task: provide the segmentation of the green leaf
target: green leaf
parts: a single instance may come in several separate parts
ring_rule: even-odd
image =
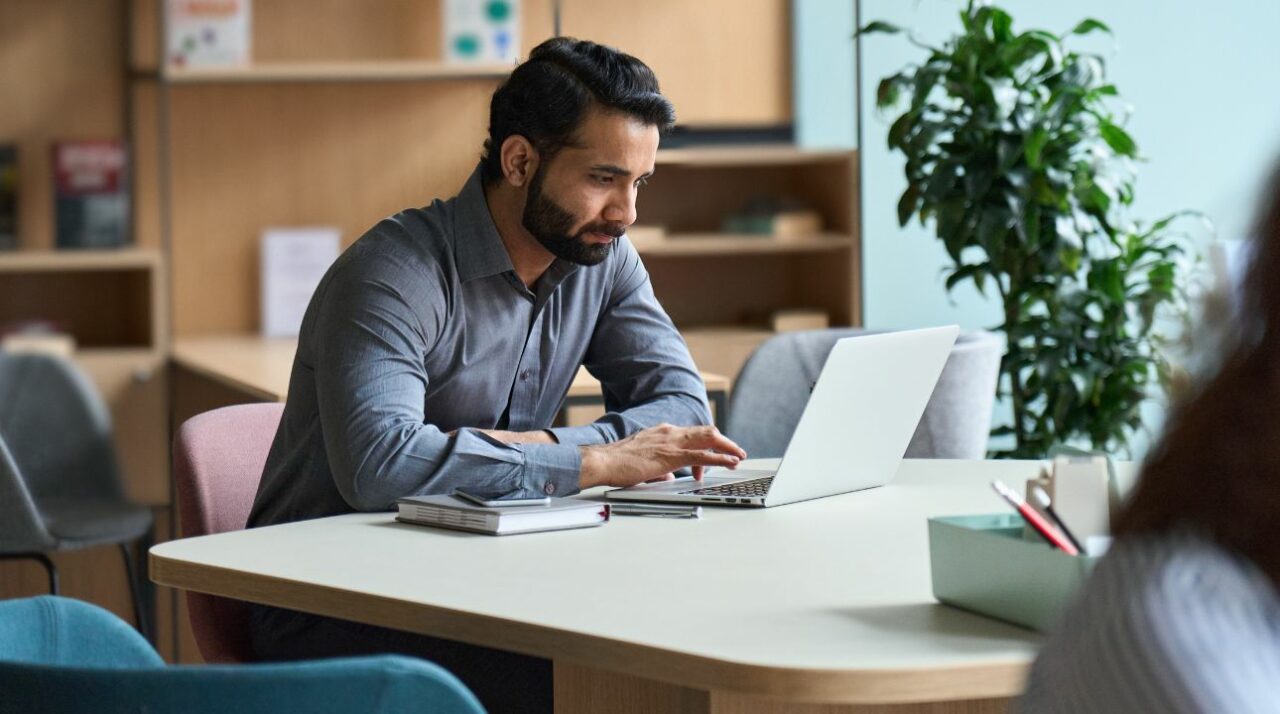
[[[1078,35],[1082,35],[1097,31],[1101,31],[1109,35],[1113,34],[1109,26],[1098,20],[1089,18],[1080,22],[1071,32],[1071,34]]]
[[[1013,36],[1011,31],[1012,23],[1012,18],[1008,13],[998,8],[992,7],[991,9],[991,22],[993,39],[998,43],[1008,42]]]
[[[1024,145],[1024,152],[1028,165],[1033,169],[1039,169],[1042,165],[1041,159],[1043,150],[1049,139],[1049,135],[1046,129],[1042,127],[1038,127],[1028,135]]]
[[[885,108],[890,107],[896,104],[899,98],[902,79],[902,75],[893,75],[882,80],[879,84],[877,90],[877,97],[876,101],[879,108]]]
[[[1118,90],[1113,84],[1106,84],[1093,89],[1087,95],[1092,101],[1104,96],[1113,97],[1118,96]]]
[[[1136,144],[1129,134],[1118,126],[1108,121],[1104,121],[1099,124],[1099,132],[1105,142],[1119,155],[1132,157],[1136,155]]]
[[[973,279],[978,286],[980,290],[983,283],[983,278],[991,265],[984,263],[982,264],[967,264],[959,266],[945,281],[945,289],[948,293],[959,283],[967,279]]]
[[[916,211],[921,193],[919,183],[911,183],[901,197],[897,207],[897,215],[900,226],[905,226]]]
[[[906,138],[912,129],[916,116],[914,112],[906,112],[897,119],[890,127],[888,134],[888,147],[891,149],[904,147],[906,142]]]
[[[854,37],[859,37],[863,35],[876,34],[897,34],[903,31],[901,27],[882,21],[874,21],[869,23],[855,33]]]

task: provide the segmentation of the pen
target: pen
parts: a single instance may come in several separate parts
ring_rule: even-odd
[[[625,504],[610,504],[611,512],[617,515],[629,515],[676,518],[689,518],[696,519],[701,517],[702,506],[666,505],[630,503]]]
[[[1038,485],[1032,486],[1031,496],[1050,518],[1063,534],[1079,551],[1084,552],[1085,549],[1053,508],[1051,500],[1044,488]]]
[[[1014,507],[1027,523],[1052,545],[1071,555],[1079,555],[1080,551],[1053,526],[1029,505],[1015,492],[1002,482],[998,480],[991,483],[993,489],[1012,506]]]

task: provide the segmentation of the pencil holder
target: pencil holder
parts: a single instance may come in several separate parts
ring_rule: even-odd
[[[1014,624],[1044,632],[1050,628],[1087,577],[1098,557],[1072,556],[1039,540],[1028,540],[1023,537],[1023,521],[1015,514],[933,517],[928,523],[933,594],[941,602]]]

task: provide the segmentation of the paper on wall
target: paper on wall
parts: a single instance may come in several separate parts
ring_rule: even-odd
[[[316,287],[327,270],[340,253],[340,232],[337,228],[319,227],[271,228],[263,232],[261,244],[261,322],[263,335],[267,337],[297,337],[304,314]]]

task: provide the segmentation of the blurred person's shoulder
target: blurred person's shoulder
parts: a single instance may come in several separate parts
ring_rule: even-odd
[[[1274,683],[1280,681],[1280,598],[1272,581],[1248,559],[1192,531],[1130,537],[1119,541],[1097,566],[1079,597],[1069,608],[1036,659],[1020,709],[1027,712],[1086,711],[1151,711],[1198,712],[1237,710],[1274,699]],[[1280,699],[1271,703],[1266,711],[1280,711]]]

